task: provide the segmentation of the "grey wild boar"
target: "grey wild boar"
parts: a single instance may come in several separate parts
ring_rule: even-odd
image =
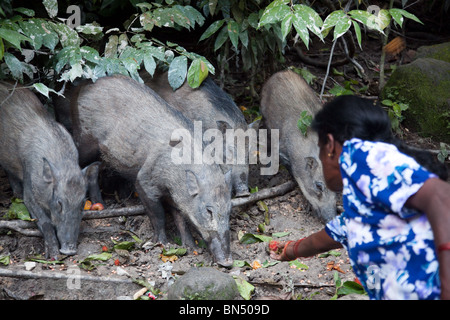
[[[324,181],[321,162],[318,158],[319,151],[317,134],[309,129],[306,138],[298,128],[297,123],[302,111],[306,110],[313,116],[322,106],[314,92],[300,76],[289,70],[276,73],[267,80],[262,89],[260,110],[263,116],[264,122],[269,129],[279,129],[280,144],[279,145],[280,159],[294,177],[306,199],[310,202],[316,215],[325,222],[333,218],[336,214],[336,195],[327,188]]]
[[[36,223],[44,238],[46,257],[56,258],[59,252],[65,255],[72,255],[76,253],[77,243],[82,215],[82,210],[88,185],[97,179],[98,163],[93,164],[83,170],[80,169],[78,162],[78,153],[72,138],[65,128],[59,124],[50,116],[34,93],[27,89],[2,82],[0,86],[0,165],[6,172],[15,195],[23,200],[32,218],[36,219]]]
[[[156,73],[153,78],[146,72],[141,74],[141,76],[146,84],[170,104],[179,110],[187,117],[193,121],[201,121],[203,131],[210,129],[217,129],[223,134],[224,140],[223,153],[222,168],[225,173],[231,170],[233,191],[237,197],[245,196],[249,196],[248,183],[248,179],[249,169],[248,160],[240,158],[239,151],[245,153],[246,147],[242,141],[236,140],[242,145],[236,145],[234,141],[234,136],[228,136],[233,138],[233,141],[226,141],[226,130],[231,131],[236,133],[236,137],[240,134],[247,133],[248,127],[247,123],[242,113],[228,94],[215,84],[211,78],[205,79],[200,87],[195,89],[191,88],[186,81],[181,87],[174,91],[168,81],[167,73]]]
[[[231,195],[230,174],[224,175],[218,164],[209,165],[190,163],[180,163],[174,160],[180,152],[189,149],[193,134],[193,124],[190,120],[146,86],[124,76],[113,76],[99,79],[94,83],[86,82],[67,94],[72,110],[72,127],[74,139],[80,150],[80,159],[84,162],[95,160],[99,156],[111,168],[134,183],[140,198],[152,223],[156,241],[167,243],[165,229],[165,212],[172,213],[184,244],[190,246],[194,243],[186,222],[194,226],[206,242],[216,262],[221,265],[229,267],[232,263],[230,245],[229,220],[231,208]]]

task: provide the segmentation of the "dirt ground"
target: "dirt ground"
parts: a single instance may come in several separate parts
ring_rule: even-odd
[[[256,287],[251,299],[330,299],[335,293],[333,276],[334,270],[339,270],[339,276],[344,281],[354,279],[345,250],[336,250],[338,256],[316,257],[298,260],[305,265],[302,270],[291,267],[288,262],[281,262],[272,266],[253,269],[250,265],[225,269],[211,263],[212,257],[206,249],[199,248],[188,250],[187,254],[168,264],[172,267],[172,277],[164,276],[161,268],[164,263],[161,257],[163,247],[149,241],[152,237],[152,229],[148,217],[144,215],[124,218],[110,218],[90,220],[83,220],[77,255],[65,258],[62,264],[49,264],[37,262],[31,273],[40,273],[46,277],[39,279],[34,279],[24,275],[17,277],[0,277],[0,299],[80,299],[84,300],[107,299],[131,299],[136,292],[143,288],[140,284],[131,283],[131,279],[144,279],[160,291],[157,299],[164,299],[170,281],[181,276],[192,267],[212,265],[223,272],[243,278]],[[311,214],[309,205],[297,188],[282,196],[264,200],[267,206],[270,220],[264,234],[268,235],[279,232],[290,232],[278,240],[299,239],[323,228],[323,223]],[[272,263],[267,251],[267,241],[251,244],[241,244],[238,239],[238,233],[263,234],[258,231],[258,225],[265,222],[265,210],[255,204],[233,208],[231,219],[231,247],[233,259],[246,262],[252,266],[256,261],[263,265],[266,261]],[[10,255],[10,264],[1,268],[24,274],[26,261],[44,253],[43,238],[25,236],[13,231],[4,230],[0,236],[0,256]],[[104,246],[111,250],[116,242],[135,241],[131,235],[135,235],[144,242],[130,250],[112,250],[111,257],[106,261],[92,261],[97,266],[92,270],[88,271],[81,268],[78,262],[93,254],[100,254]],[[249,186],[269,187],[278,185],[290,179],[288,172],[282,169],[277,175],[267,179],[256,174],[257,168],[253,168]],[[3,171],[1,178],[1,212],[5,212],[11,196]],[[119,206],[112,196],[107,200],[108,207]],[[69,277],[75,273],[84,276],[78,283]],[[138,200],[132,198],[125,201],[126,205],[138,204]],[[176,232],[168,225],[169,237],[176,238]],[[181,247],[174,241],[164,249]]]
[[[298,260],[304,265],[300,270],[286,262],[270,265],[271,260],[267,251],[267,243],[241,244],[237,238],[244,233],[259,234],[258,225],[264,223],[266,212],[261,206],[255,204],[233,208],[230,221],[232,258],[236,261],[243,261],[244,266],[225,269],[211,263],[212,257],[205,248],[189,249],[188,253],[171,262],[164,263],[161,256],[163,249],[180,248],[174,241],[164,248],[151,242],[152,230],[148,217],[144,215],[124,218],[108,218],[83,221],[77,255],[65,258],[62,264],[49,264],[38,261],[32,271],[25,271],[25,262],[44,253],[43,238],[26,236],[10,230],[0,230],[0,257],[9,256],[11,261],[7,266],[0,264],[0,272],[14,272],[16,276],[0,276],[0,299],[52,299],[65,300],[130,299],[144,287],[131,279],[145,280],[158,291],[157,299],[164,299],[170,282],[179,277],[193,266],[213,266],[221,271],[244,279],[255,287],[252,299],[283,299],[328,300],[333,297],[336,291],[334,276],[336,271],[342,281],[352,281],[355,277],[351,269],[346,251],[342,248],[325,257],[317,256]],[[265,231],[265,235],[281,232],[290,233],[278,240],[297,240],[321,229],[325,226],[311,213],[310,206],[297,188],[284,195],[264,200],[267,206],[270,222]],[[276,176],[260,177],[258,167],[251,167],[250,187],[266,188],[278,185],[290,179],[289,173],[283,168]],[[5,175],[0,169],[0,217],[4,214],[10,205],[12,195]],[[106,196],[107,207],[123,207],[140,203],[131,193],[118,202],[112,194]],[[257,104],[256,100],[241,99],[247,89],[243,86],[236,86],[236,91],[230,90],[235,96],[238,105],[251,108]],[[105,261],[91,261],[86,264],[93,268],[89,271],[82,268],[80,261],[94,254],[101,254],[105,249],[112,255]],[[428,139],[419,139],[411,133],[407,138],[418,146],[430,149],[438,149],[437,145]],[[113,250],[113,245],[124,241],[135,241],[135,246],[129,250]],[[378,57],[364,52],[358,57],[359,61],[379,61]],[[345,71],[346,76],[356,77],[353,67],[347,65],[339,69]],[[379,41],[373,43],[372,52],[379,52]],[[321,84],[320,79],[311,86],[318,92]],[[315,74],[324,74],[324,69],[308,69]],[[83,277],[77,281],[70,277],[76,273]],[[169,236],[176,237],[169,222]],[[252,268],[256,261],[266,267]],[[168,274],[163,268],[168,266],[172,267]],[[42,278],[32,278],[39,273]],[[295,66],[303,67],[298,61]],[[345,80],[335,77],[337,81]]]

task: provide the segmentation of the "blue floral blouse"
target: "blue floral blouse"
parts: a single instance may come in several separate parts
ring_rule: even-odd
[[[440,299],[439,267],[435,250],[432,230],[425,214],[404,207],[406,200],[418,191],[426,180],[436,176],[422,167],[411,157],[402,153],[393,145],[381,142],[364,141],[355,138],[344,143],[342,153],[339,159],[343,181],[343,201],[344,213],[327,223],[325,230],[334,240],[339,242],[347,249],[352,267],[371,299]]]

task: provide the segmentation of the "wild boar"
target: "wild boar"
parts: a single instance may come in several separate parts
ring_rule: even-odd
[[[333,218],[336,214],[336,194],[327,189],[324,181],[321,162],[318,158],[319,151],[317,134],[311,130],[307,131],[306,137],[299,131],[297,123],[302,111],[306,111],[313,116],[322,106],[314,92],[302,78],[291,70],[285,70],[272,75],[266,82],[262,88],[260,109],[264,122],[269,129],[279,129],[279,149],[281,162],[287,167],[299,186],[303,194],[312,206],[314,212],[325,222]]]
[[[56,122],[49,114],[34,93],[25,88],[1,82],[0,87],[0,165],[6,172],[15,195],[23,200],[32,218],[36,219],[36,223],[44,238],[46,257],[56,258],[59,252],[65,255],[72,255],[76,253],[77,243],[82,215],[82,210],[88,185],[97,179],[98,167],[99,163],[95,163],[82,170],[78,164],[78,153],[72,138],[65,128]]]
[[[229,220],[231,208],[230,174],[224,175],[218,164],[207,165],[190,162],[181,164],[174,160],[177,154],[191,147],[193,132],[193,123],[148,87],[124,76],[113,76],[99,79],[95,83],[87,82],[67,93],[71,108],[73,136],[79,149],[81,162],[96,160],[99,155],[108,166],[134,183],[140,198],[152,223],[155,234],[155,240],[166,244],[167,240],[165,229],[165,211],[172,211],[177,226],[184,244],[190,246],[194,243],[185,220],[194,226],[206,242],[217,263],[229,267],[232,263],[230,248]]]
[[[170,104],[180,111],[192,121],[201,121],[203,131],[210,129],[218,129],[224,135],[224,147],[222,169],[226,172],[231,170],[233,191],[237,197],[249,196],[248,183],[249,168],[248,161],[242,162],[238,160],[237,152],[238,148],[234,142],[226,141],[226,130],[236,130],[240,129],[244,132],[247,132],[248,126],[244,116],[230,96],[223,90],[210,78],[205,79],[199,88],[192,89],[186,81],[180,88],[174,91],[168,81],[167,73],[157,73],[152,77],[146,72],[142,72],[141,76],[146,84]],[[226,154],[227,148],[230,149],[228,159]]]

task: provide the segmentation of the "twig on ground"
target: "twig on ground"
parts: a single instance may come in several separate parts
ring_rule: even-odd
[[[292,190],[296,187],[296,183],[293,181],[289,181],[274,187],[261,190],[246,197],[231,199],[232,207],[240,206],[253,203],[257,201],[277,196],[283,195]],[[137,205],[135,206],[120,208],[108,208],[101,211],[83,211],[83,220],[99,219],[126,216],[133,216],[145,214],[145,208],[141,205]],[[33,221],[13,220],[0,220],[0,228],[5,228],[13,230],[27,236],[41,236],[40,231],[36,229],[36,225]]]

